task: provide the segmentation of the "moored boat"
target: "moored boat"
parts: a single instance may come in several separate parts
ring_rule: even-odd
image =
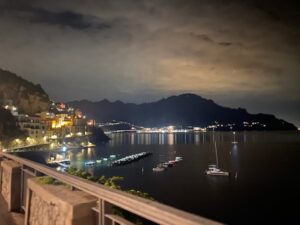
[[[85,162],[86,167],[87,166],[91,166],[95,165],[96,162],[94,161],[89,161]]]
[[[225,171],[222,171],[218,166],[218,159],[217,146],[215,141],[214,143],[216,159],[216,165],[210,165],[208,166],[208,170],[205,171],[206,176],[207,175],[214,176],[229,176],[229,172]]]
[[[207,171],[204,172],[208,175],[215,176],[229,176],[229,172],[223,171],[216,166],[218,165],[209,165],[209,167]]]
[[[165,170],[165,168],[163,167],[156,166],[158,167],[154,167],[152,170],[155,172],[161,172]]]

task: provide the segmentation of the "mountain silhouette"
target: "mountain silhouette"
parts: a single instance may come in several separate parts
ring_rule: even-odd
[[[240,130],[296,130],[297,128],[292,124],[280,119],[277,119],[274,115],[264,114],[249,114],[246,109],[240,108],[235,109],[218,105],[214,101],[206,99],[194,94],[181,94],[183,95],[173,96],[155,102],[139,104],[128,103],[124,103],[120,101],[111,102],[105,99],[98,102],[93,102],[85,100],[69,102],[68,104],[73,107],[81,109],[89,118],[94,118],[99,122],[107,122],[115,120],[128,122],[139,126],[150,127],[158,127],[171,125],[190,126],[198,126],[203,127],[214,124],[235,124],[233,129]],[[229,126],[220,127],[217,128],[221,130],[226,130]],[[244,124],[255,124],[250,127]]]

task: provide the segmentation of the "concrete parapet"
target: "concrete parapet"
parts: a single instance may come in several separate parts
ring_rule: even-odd
[[[27,180],[28,188],[26,199],[26,207],[25,224],[32,225],[45,225],[49,224],[54,225],[92,225],[94,221],[93,213],[91,208],[96,206],[96,198],[88,194],[78,190],[71,191],[66,185],[43,184],[37,181],[40,178],[31,178]]]
[[[5,161],[1,161],[1,183],[0,181],[1,187],[1,193],[8,206],[8,210],[11,211],[19,211],[20,209],[21,186],[21,165],[18,163],[14,161],[10,160],[3,160]]]

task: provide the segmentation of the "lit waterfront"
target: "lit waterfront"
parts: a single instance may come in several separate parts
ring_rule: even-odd
[[[71,165],[84,169],[97,176],[103,175],[110,176],[122,176],[126,179],[119,184],[125,188],[133,188],[147,192],[157,200],[194,213],[228,223],[253,223],[259,218],[265,218],[264,222],[279,221],[288,215],[291,219],[298,214],[289,206],[288,201],[294,199],[300,187],[296,182],[297,174],[300,168],[298,161],[299,157],[300,138],[297,132],[242,132],[236,134],[237,145],[232,144],[233,132],[207,132],[205,133],[169,134],[142,134],[126,133],[112,134],[112,139],[109,144],[86,149],[66,151],[66,156],[71,158]],[[220,163],[223,168],[238,176],[227,178],[208,177],[203,174],[207,166],[215,161],[212,141],[214,137],[217,141]],[[109,156],[113,154],[118,158],[135,153],[148,151],[154,153],[149,157],[125,166],[111,167]],[[152,168],[157,164],[174,158],[182,155],[183,161],[179,164],[159,174],[152,172]],[[49,152],[28,153],[19,154],[43,163],[50,156]],[[83,162],[108,158],[95,166],[85,166]],[[286,204],[286,211],[282,210],[281,204]],[[243,218],[250,218],[245,222]]]

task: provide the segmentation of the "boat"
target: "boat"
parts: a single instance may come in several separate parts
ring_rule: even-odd
[[[178,162],[174,160],[170,160],[169,163],[170,164],[174,165],[175,164]]]
[[[169,166],[169,164],[167,163],[161,163],[163,164],[159,165],[159,167],[168,168]]]
[[[95,161],[88,161],[86,162],[85,163],[86,166],[91,166],[95,165]]]
[[[175,158],[175,161],[178,162],[183,160],[183,158],[178,156],[178,157]]]
[[[207,175],[214,176],[229,176],[229,172],[225,171],[223,171],[219,168],[218,163],[218,158],[217,149],[216,140],[214,143],[216,158],[216,165],[210,165],[208,166],[208,170],[205,171],[206,176]]]
[[[171,167],[175,164],[169,162],[164,163],[169,167]]]
[[[207,175],[218,176],[229,176],[229,172],[223,171],[218,168],[217,165],[210,165],[209,164],[208,169],[206,172]]]
[[[70,160],[68,159],[63,159],[65,160],[60,160],[56,162],[57,164],[63,167],[70,167]]]
[[[66,156],[57,154],[56,156],[50,156],[49,160],[46,162],[50,165],[65,167],[70,167],[70,159],[64,157]],[[57,159],[58,158],[60,159]]]
[[[116,155],[110,155],[110,158],[116,158]]]
[[[165,170],[165,168],[163,167],[156,166],[158,167],[154,167],[152,170],[155,172],[161,172]]]

